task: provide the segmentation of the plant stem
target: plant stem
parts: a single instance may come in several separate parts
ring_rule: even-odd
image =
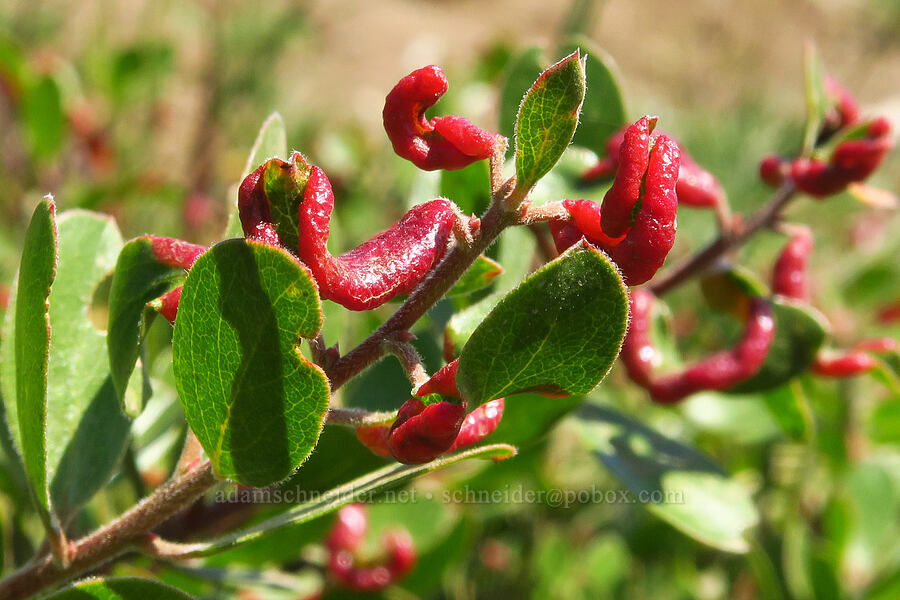
[[[376,425],[389,425],[396,419],[397,411],[374,412],[359,408],[348,408],[344,409],[336,408],[329,408],[326,417],[326,425],[339,425],[351,427],[355,427]]]
[[[704,249],[685,262],[664,273],[649,286],[655,295],[661,296],[687,282],[702,273],[726,253],[741,246],[761,229],[772,227],[779,220],[784,209],[795,196],[796,190],[792,183],[787,183],[778,189],[772,199],[748,220],[742,228],[736,226],[735,231],[724,231]]]
[[[53,585],[70,580],[126,552],[143,539],[149,531],[188,505],[216,483],[211,464],[207,461],[193,470],[171,479],[114,521],[79,540],[71,543],[69,552],[70,562],[64,567],[57,565],[49,555],[41,556],[0,582],[0,598],[7,600],[16,600],[28,598]]]

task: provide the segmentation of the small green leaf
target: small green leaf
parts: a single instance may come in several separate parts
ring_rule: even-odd
[[[783,431],[789,438],[801,440],[810,440],[815,432],[815,423],[811,408],[802,387],[798,381],[793,381],[788,384],[767,392],[763,396],[764,403]]]
[[[764,364],[756,375],[729,390],[730,393],[745,393],[770,390],[781,386],[808,369],[825,339],[827,323],[825,317],[812,307],[782,298],[776,298],[772,303],[776,328],[775,337]]]
[[[47,443],[46,436],[48,372],[49,368],[51,331],[48,300],[57,271],[58,238],[53,197],[47,197],[36,207],[25,235],[17,288],[11,292],[11,299],[4,326],[2,353],[3,396],[11,431],[22,457],[26,471],[46,524],[52,524],[47,468]]]
[[[121,235],[110,217],[77,210],[64,213],[58,220],[58,269],[49,297],[49,322],[52,335],[48,364],[46,400],[18,402],[18,412],[9,411],[10,424],[21,429],[32,428],[46,440],[40,463],[29,467],[44,469],[44,475],[32,483],[47,486],[54,511],[63,521],[102,488],[117,465],[129,433],[130,423],[120,411],[110,375],[106,350],[106,333],[96,329],[87,314],[96,290],[112,269],[122,244]],[[5,396],[19,384],[21,372],[11,374],[6,370],[10,364],[4,360],[3,387]],[[22,330],[17,325],[14,337],[34,343],[34,331],[20,338]],[[26,435],[22,435],[20,447],[29,463]]]
[[[207,542],[186,545],[185,550],[179,557],[184,558],[209,555],[228,550],[258,539],[281,527],[307,522],[332,512],[345,505],[363,498],[369,498],[376,492],[394,487],[407,480],[457,463],[470,458],[502,460],[515,456],[517,449],[504,443],[479,446],[444,455],[429,463],[418,465],[391,464],[321,494],[313,501],[293,507],[289,510],[245,530],[235,532]]]
[[[220,476],[253,486],[265,486],[285,478],[307,458],[319,437],[329,399],[329,383],[321,369],[304,358],[298,346],[301,337],[313,338],[321,327],[322,317],[316,286],[307,270],[284,250],[245,240],[228,240],[214,246],[195,262],[185,283],[173,338],[174,369],[178,391],[187,420]]]
[[[65,134],[66,123],[63,111],[61,93],[56,81],[50,76],[43,76],[26,88],[24,97],[22,101],[22,120],[25,130],[25,137],[32,155],[36,159],[41,160],[53,158],[61,148]]]
[[[162,264],[153,253],[152,241],[147,237],[142,237],[129,241],[121,250],[113,274],[110,290],[107,346],[112,377],[116,392],[125,413],[135,417],[141,410],[146,398],[141,398],[141,406],[126,406],[126,390],[137,360],[142,350],[143,338],[157,311],[146,308],[146,303],[171,290],[184,280],[185,274],[183,269]]]
[[[113,577],[107,578],[90,579],[81,581],[50,596],[45,600],[145,600],[151,598],[155,600],[191,600],[190,596],[177,589],[153,580],[133,577]]]
[[[750,549],[745,533],[759,522],[759,515],[748,490],[728,477],[722,468],[710,458],[608,408],[585,404],[578,412],[584,441],[595,455],[650,512],[696,540],[724,551],[742,553]]]
[[[285,124],[279,112],[273,112],[263,123],[254,142],[238,184],[259,166],[269,159],[275,157],[287,160],[288,156],[288,149]],[[237,191],[232,195],[234,199],[223,238],[232,238],[243,237],[243,232],[237,208]]]
[[[541,63],[541,50],[535,46],[524,51],[514,60],[501,89],[499,113],[499,132],[509,139],[513,139],[515,135],[515,129],[516,117],[524,96],[523,90],[527,90],[540,75],[544,69]]]
[[[541,75],[526,94],[519,108],[516,123],[516,167],[517,185],[520,189],[528,190],[553,168],[571,141],[578,124],[579,114],[585,95],[585,66],[578,50],[548,69]]]
[[[825,91],[823,67],[816,48],[812,43],[808,43],[804,50],[804,84],[806,111],[807,111],[803,146],[803,155],[808,156],[812,154],[818,134],[821,129],[828,106],[828,99]]]
[[[755,273],[740,265],[731,265],[724,269],[712,272],[702,278],[700,284],[703,295],[707,303],[714,309],[737,316],[746,314],[750,298],[769,295],[768,287],[758,277]]]
[[[900,398],[894,398],[877,406],[869,418],[867,430],[869,439],[874,443],[879,444],[900,444]]]
[[[606,142],[615,133],[625,125],[627,116],[618,78],[617,68],[613,59],[608,53],[594,46],[592,42],[582,36],[578,36],[565,45],[563,51],[570,52],[580,49],[586,56],[585,74],[588,85],[578,127],[573,139],[573,144],[592,150],[599,156],[606,155]]]
[[[447,294],[448,297],[463,295],[471,293],[486,287],[492,283],[496,277],[503,273],[503,267],[493,260],[482,255],[480,255]]]
[[[590,245],[579,243],[537,271],[501,300],[471,336],[461,354],[457,379],[460,390],[473,407],[495,398],[525,391],[536,391],[567,395],[584,394],[593,389],[604,377],[618,355],[625,332],[628,312],[628,296],[619,274],[607,257]]]

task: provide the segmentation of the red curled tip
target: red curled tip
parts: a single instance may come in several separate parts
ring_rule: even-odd
[[[174,327],[183,287],[179,286],[156,299],[148,303],[148,306],[154,309],[166,319]]]
[[[459,169],[479,160],[487,159],[493,154],[501,136],[478,128],[465,118],[458,116],[437,117],[429,121],[424,114],[448,89],[447,78],[439,67],[431,65],[414,71],[400,80],[386,97],[383,113],[384,127],[396,154],[410,161],[423,170],[443,169],[448,170]]]
[[[458,359],[455,359],[440,369],[426,382],[420,386],[414,395],[421,397],[431,394],[438,394],[449,397],[462,398],[456,384],[456,375],[458,368]]]
[[[376,455],[385,458],[391,457],[391,453],[389,445],[390,425],[372,425],[370,426],[357,427],[355,431],[358,440]]]
[[[150,240],[154,257],[161,263],[167,266],[189,270],[193,264],[201,254],[208,249],[204,246],[190,243],[179,239],[173,238],[153,236],[146,236],[146,239]]]
[[[834,354],[821,354],[817,356],[811,368],[812,372],[820,376],[832,378],[847,378],[868,372],[876,368],[878,363],[876,359],[866,352],[860,351],[849,351],[844,353]]]
[[[452,446],[456,439],[465,416],[465,405],[443,401],[425,406],[421,400],[414,398],[407,401],[398,412],[398,417],[390,429],[389,446],[394,458],[403,464],[421,464],[432,460],[444,453]]]
[[[505,407],[505,401],[502,397],[488,402],[478,407],[467,415],[464,420],[457,437],[448,452],[473,445],[481,441],[496,429],[502,419]]]

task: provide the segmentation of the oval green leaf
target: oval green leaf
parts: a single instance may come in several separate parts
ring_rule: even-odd
[[[185,277],[185,269],[172,267],[161,263],[154,254],[151,240],[147,237],[140,237],[125,244],[120,253],[114,270],[110,289],[107,348],[113,382],[124,411],[131,416],[136,416],[142,409],[146,398],[135,396],[141,402],[133,407],[127,400],[131,396],[126,394],[129,380],[141,351],[144,336],[157,311],[146,308],[147,303],[176,287]]]
[[[781,386],[808,369],[825,340],[827,324],[825,317],[812,307],[782,298],[775,298],[772,302],[776,325],[775,337],[764,364],[756,375],[729,390],[730,393],[746,393],[770,390]]]
[[[112,577],[114,578],[91,579],[79,582],[48,597],[47,600],[143,600],[151,598],[155,600],[192,600],[190,596],[177,589],[153,580],[133,577]]]
[[[618,271],[605,255],[583,241],[524,280],[522,284],[504,297],[472,334],[461,354],[457,379],[460,390],[473,407],[492,399],[527,390],[566,395],[586,394],[602,380],[618,355],[626,329],[628,310],[628,295]]]
[[[542,73],[523,98],[516,120],[515,135],[516,150],[515,154],[517,185],[521,190],[528,190],[556,164],[571,141],[578,124],[579,114],[585,95],[585,67],[584,62],[577,50]]]
[[[323,321],[316,287],[308,271],[284,250],[252,241],[236,239],[219,243],[196,261],[184,285],[173,338],[174,366],[177,387],[187,420],[220,476],[251,486],[265,486],[287,477],[308,457],[319,437],[329,399],[329,384],[322,369],[303,358],[298,346],[301,337],[315,337]]]
[[[64,213],[58,220],[59,259],[56,277],[49,295],[49,320],[52,337],[48,363],[46,400],[18,403],[18,412],[9,414],[11,425],[17,421],[19,429],[39,431],[45,440],[45,454],[40,465],[30,464],[44,470],[43,484],[47,486],[53,508],[61,520],[65,520],[107,483],[119,460],[129,433],[130,422],[120,411],[110,374],[106,351],[106,333],[96,329],[89,316],[89,309],[96,289],[113,268],[122,243],[121,236],[115,224],[108,216],[77,210]],[[9,389],[10,380],[15,378],[14,388],[20,377],[8,373],[4,364],[4,389]],[[27,463],[33,460],[24,449],[29,445],[24,434],[20,443]],[[15,339],[31,339],[17,330]]]
[[[2,393],[12,435],[24,462],[26,472],[46,523],[49,524],[51,511],[46,468],[46,445],[47,393],[51,330],[48,300],[57,271],[58,238],[53,197],[46,197],[36,207],[26,232],[16,287],[11,293],[2,336],[3,343],[0,353],[2,364]]]
[[[583,439],[595,455],[650,512],[696,540],[724,551],[742,553],[751,549],[745,534],[759,522],[759,516],[748,489],[731,479],[716,462],[694,449],[663,436],[650,428],[608,408],[587,404],[578,411]]]
[[[500,275],[504,272],[503,267],[495,261],[483,255],[479,255],[473,263],[446,295],[450,297],[468,294],[480,290],[489,285]]]

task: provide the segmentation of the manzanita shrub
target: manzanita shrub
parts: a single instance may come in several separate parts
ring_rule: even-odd
[[[395,224],[340,255],[328,243],[341,194],[311,152],[288,151],[283,125],[276,115],[264,124],[239,187],[225,239],[209,246],[149,234],[125,242],[110,217],[85,211],[58,212],[51,196],[37,204],[26,234],[18,277],[4,321],[0,354],[0,388],[12,445],[45,537],[32,560],[0,582],[0,598],[24,598],[68,584],[52,598],[184,598],[185,593],[148,578],[104,577],[72,582],[133,551],[167,567],[171,584],[178,567],[267,554],[262,542],[280,534],[318,540],[318,554],[280,556],[280,562],[299,561],[319,574],[311,594],[372,593],[415,579],[424,541],[396,525],[367,545],[367,501],[419,475],[472,459],[508,461],[568,412],[576,415],[582,441],[632,493],[687,491],[680,503],[650,502],[650,511],[686,534],[723,552],[748,553],[758,516],[748,490],[704,456],[595,403],[582,404],[620,358],[628,378],[649,403],[676,404],[699,393],[754,394],[786,391],[779,413],[801,410],[794,383],[800,377],[845,378],[875,370],[897,390],[897,344],[891,339],[861,339],[842,349],[825,349],[829,323],[817,309],[807,265],[816,245],[812,228],[783,218],[789,202],[820,202],[868,180],[893,145],[888,120],[864,116],[850,93],[823,74],[814,56],[807,62],[807,133],[794,154],[762,158],[758,171],[775,195],[751,216],[732,214],[724,188],[653,115],[628,115],[605,55],[574,50],[527,85],[503,93],[500,134],[456,115],[424,116],[449,88],[446,75],[435,65],[415,69],[386,94],[383,126],[397,156],[489,200],[484,211],[465,210],[461,197],[420,198]],[[135,468],[129,438],[165,419],[146,357],[157,313],[171,324],[171,372],[185,423],[183,449],[173,469],[143,500],[76,540],[82,508],[114,476]],[[704,301],[734,321],[732,341],[716,354],[673,365],[671,334],[662,323],[664,295],[690,281],[700,282]],[[383,411],[341,404],[339,389],[382,359],[399,361],[411,388]],[[669,265],[680,210],[712,210],[720,235],[693,256]],[[440,307],[457,309],[443,319],[443,366],[429,374],[414,342],[416,323]],[[319,493],[252,511],[240,506],[217,512],[202,497],[213,490]],[[739,263],[739,248],[762,230],[784,235],[783,249],[770,257],[770,286]],[[344,311],[374,311],[372,334],[345,352],[323,330]],[[522,268],[506,272],[493,249],[518,230],[543,242],[535,265],[528,244],[504,254],[525,254]],[[109,275],[106,332],[91,323],[97,291]],[[508,76],[512,86],[537,69],[537,53],[526,53]],[[487,176],[451,179],[475,168]],[[206,524],[202,531],[190,528],[192,515]],[[168,357],[168,339],[152,352]]]

